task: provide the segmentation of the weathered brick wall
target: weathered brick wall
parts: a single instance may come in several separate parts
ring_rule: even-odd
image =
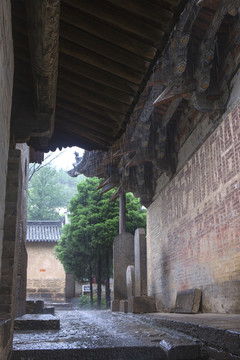
[[[227,113],[218,127],[173,179],[164,188],[148,210],[148,293],[155,296],[159,310],[168,310],[174,307],[177,291],[196,287],[202,289],[203,293],[202,309],[207,312],[240,313],[240,171],[240,101],[238,100]]]
[[[12,97],[13,73],[13,45],[12,38],[11,15],[11,2],[7,0],[1,0],[0,3],[0,170],[0,189],[1,187],[0,196],[0,271],[2,268],[2,254],[3,234],[5,207],[6,184],[8,161],[9,138],[10,130],[10,121]],[[0,317],[0,358],[3,360],[7,359],[11,349],[11,331],[12,321],[8,319],[4,317]],[[2,279],[1,281],[1,287],[0,296],[1,304],[10,297],[9,291],[6,287],[2,286]],[[0,272],[0,278],[1,276],[1,270]]]
[[[36,300],[55,301],[53,302],[61,301],[65,300],[65,279],[60,279],[52,278],[54,279],[48,278],[50,279],[28,279],[27,284],[27,298]]]
[[[17,144],[16,148],[21,150],[21,168],[22,182],[21,205],[21,209],[19,225],[18,253],[17,283],[16,296],[15,317],[19,317],[25,314],[26,298],[27,269],[27,259],[26,242],[27,220],[27,208],[28,186],[28,179],[29,157],[29,147],[25,144]]]
[[[8,321],[8,333],[4,333],[2,338],[0,333],[0,351],[1,359],[6,359],[7,353],[11,347],[13,333],[13,329],[15,308],[16,287],[17,281],[18,251],[19,227],[19,218],[21,207],[21,192],[22,188],[21,179],[22,179],[21,172],[21,151],[12,149],[9,152],[8,162],[7,185],[5,206],[4,225],[3,247],[2,252],[1,282],[0,287],[0,319],[4,319]]]
[[[5,207],[5,196],[6,186],[7,166],[8,156],[9,140],[10,122],[12,95],[13,73],[13,47],[12,40],[11,17],[10,1],[6,0],[1,0],[0,3],[0,75],[0,146],[0,184],[1,188],[0,195],[0,269],[1,267],[1,258],[3,234],[3,227]]]
[[[65,299],[65,281],[66,275],[63,266],[57,258],[54,249],[56,243],[40,242],[41,243],[33,242],[27,242],[28,263],[27,274],[27,298],[36,299],[41,299],[59,301]]]

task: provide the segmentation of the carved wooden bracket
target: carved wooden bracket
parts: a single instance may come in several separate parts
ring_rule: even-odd
[[[28,26],[28,35],[30,48],[32,68],[34,83],[34,96],[35,118],[29,126],[31,130],[31,136],[40,136],[49,137],[53,134],[55,112],[58,65],[59,35],[60,4],[60,0],[26,0],[26,7]]]

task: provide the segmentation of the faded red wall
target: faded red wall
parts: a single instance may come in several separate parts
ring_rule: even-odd
[[[148,292],[156,297],[159,310],[173,308],[177,291],[195,287],[203,289],[203,311],[212,312],[240,312],[240,171],[240,105],[239,101],[223,120],[221,124],[205,142],[161,193],[148,210]]]

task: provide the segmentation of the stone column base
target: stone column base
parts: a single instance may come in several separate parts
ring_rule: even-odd
[[[114,300],[112,301],[111,302],[111,310],[112,312],[116,312],[120,311],[120,300]]]
[[[128,301],[126,300],[120,300],[120,309],[119,311],[121,312],[128,313]]]
[[[156,312],[156,306],[154,297],[148,296],[138,296],[136,297],[132,297],[128,299],[128,312],[135,313],[147,313]]]

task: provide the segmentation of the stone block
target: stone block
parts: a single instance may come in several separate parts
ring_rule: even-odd
[[[128,312],[135,313],[151,313],[156,311],[156,306],[154,297],[148,296],[142,296],[136,297],[137,296],[128,299]]]
[[[7,346],[10,341],[11,337],[11,320],[9,319],[7,320],[0,320],[0,354],[1,356],[2,352]]]
[[[135,258],[134,262],[135,268],[135,296],[147,296],[147,263],[146,242],[146,238],[145,231],[143,228],[139,228],[135,231],[134,240],[134,254]]]
[[[175,312],[178,313],[191,313],[193,314],[198,313],[200,306],[201,299],[201,295],[202,293],[200,289],[187,289],[189,290],[179,291],[177,294],[175,306]]]
[[[34,306],[34,313],[37,314],[42,314],[43,312],[44,305],[44,301],[40,300],[36,300],[38,301],[35,301]]]
[[[128,313],[128,301],[126,300],[120,300],[120,304],[119,309],[120,312]]]
[[[163,340],[160,342],[160,346],[164,351],[166,355],[168,360],[199,360],[201,358],[200,345],[186,339],[172,338],[173,339],[168,338],[167,340]]]
[[[126,276],[126,271],[128,266],[134,264],[134,236],[129,233],[123,233],[119,235],[114,239],[113,250],[113,261],[114,283],[114,300],[118,300],[127,299]]]
[[[71,273],[66,273],[65,290],[65,295],[66,299],[70,299],[75,297],[75,282],[74,275]]]
[[[60,320],[49,314],[27,314],[23,316],[14,320],[14,329],[17,330],[59,330],[60,328]]]
[[[116,312],[120,311],[120,300],[114,300],[112,301],[111,302],[111,310],[112,312]]]
[[[33,314],[34,312],[34,301],[29,300],[27,301],[26,302],[26,313],[29,314]]]
[[[43,312],[44,314],[48,314],[55,315],[55,307],[44,307]]]
[[[133,265],[129,265],[127,268],[126,273],[126,280],[127,294],[127,298],[130,298],[135,295],[135,270]]]

